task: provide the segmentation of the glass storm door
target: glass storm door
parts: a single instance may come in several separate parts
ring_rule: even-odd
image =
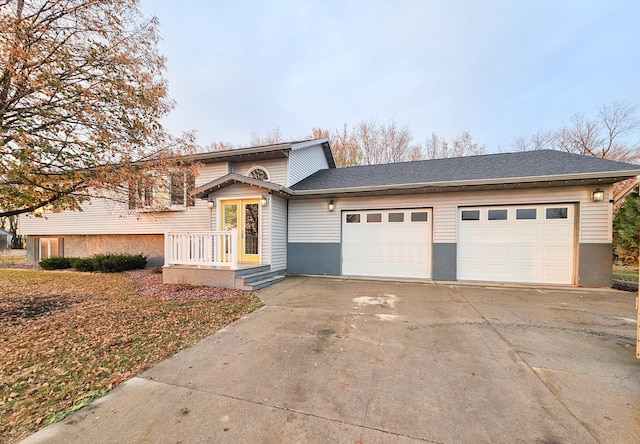
[[[260,240],[259,225],[259,199],[244,199],[242,200],[230,200],[222,202],[222,207],[221,230],[228,231],[234,228],[238,228],[238,262],[260,262],[259,249]],[[226,249],[227,254],[229,249]]]

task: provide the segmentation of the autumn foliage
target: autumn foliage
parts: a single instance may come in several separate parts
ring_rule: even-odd
[[[173,104],[167,97],[167,84],[163,76],[166,61],[157,51],[157,20],[142,18],[137,0],[0,0],[0,216],[25,213],[47,205],[52,209],[75,209],[92,194],[116,190],[143,174],[138,162],[145,162],[146,168],[164,169],[175,160],[173,156],[189,146],[188,140],[177,140],[166,133],[159,120],[171,110]]]

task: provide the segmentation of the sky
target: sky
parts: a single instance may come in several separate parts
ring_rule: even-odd
[[[159,17],[160,51],[166,57],[169,94],[177,105],[163,123],[174,133],[195,130],[201,146],[218,141],[247,146],[254,132],[263,137],[277,127],[287,141],[307,138],[315,126],[331,130],[369,120],[386,123],[392,120],[411,129],[415,142],[421,142],[433,133],[450,140],[465,129],[490,152],[507,151],[517,137],[559,127],[577,113],[595,117],[600,107],[620,100],[640,106],[640,1],[634,0],[325,0],[321,1],[171,0],[141,0],[143,15]]]

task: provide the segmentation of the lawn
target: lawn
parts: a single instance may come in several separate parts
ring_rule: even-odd
[[[0,269],[0,442],[17,442],[49,423],[54,422],[163,359],[195,343],[262,305],[258,297],[236,290],[222,290],[160,284],[161,275],[147,271],[130,274],[106,274]]]
[[[613,265],[613,279],[628,282],[633,282],[637,283],[639,278],[638,268],[628,266],[620,265]]]

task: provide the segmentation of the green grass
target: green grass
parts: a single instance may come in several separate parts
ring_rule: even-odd
[[[639,274],[638,268],[628,266],[618,265],[613,265],[613,279],[628,282],[633,282],[637,283],[639,278]]]

